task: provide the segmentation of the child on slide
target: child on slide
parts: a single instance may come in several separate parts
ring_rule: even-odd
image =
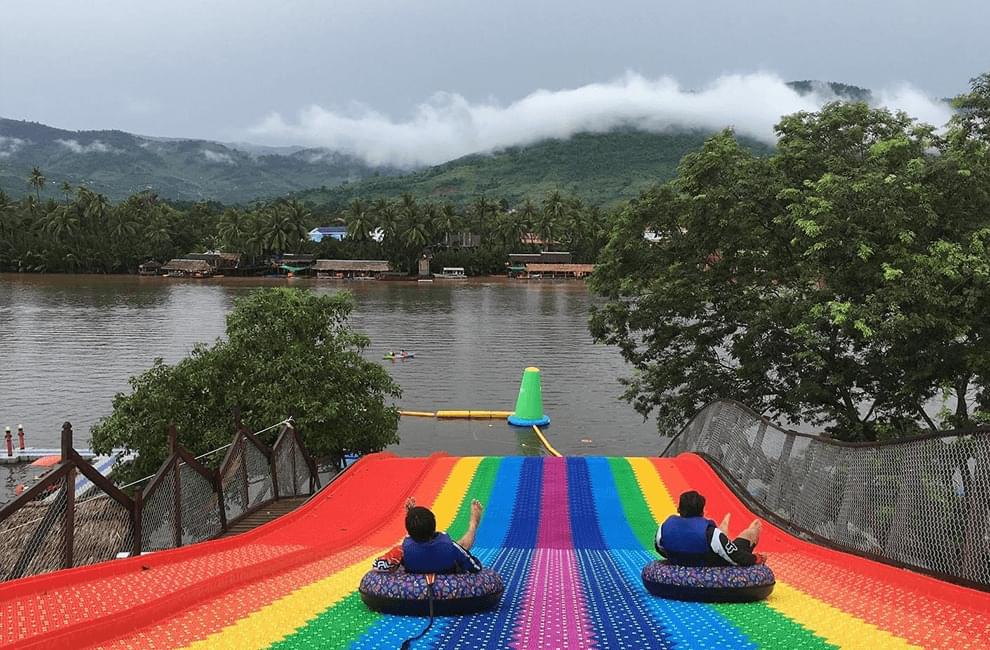
[[[396,570],[401,564],[409,573],[436,573],[440,574],[463,573],[477,573],[483,568],[481,562],[470,553],[483,510],[482,504],[476,499],[472,500],[468,531],[456,543],[444,532],[437,532],[435,515],[427,508],[416,505],[414,497],[406,501],[405,525],[408,535],[401,544],[374,561],[374,569],[379,570]]]

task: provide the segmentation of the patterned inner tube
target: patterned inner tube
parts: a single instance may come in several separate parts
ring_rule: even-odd
[[[775,577],[771,569],[763,564],[746,567],[689,567],[673,565],[662,561],[655,561],[646,565],[642,571],[642,579],[645,587],[651,594],[670,599],[706,602],[749,602],[766,599],[774,589]]]
[[[382,613],[415,616],[429,616],[429,604],[426,578],[424,574],[407,573],[401,569],[394,571],[370,571],[362,578],[359,589],[362,600],[371,609]],[[478,612],[492,608],[497,605],[504,590],[503,581],[499,574],[489,568],[474,574],[459,574],[437,575],[434,585],[434,613],[438,616],[447,616]]]

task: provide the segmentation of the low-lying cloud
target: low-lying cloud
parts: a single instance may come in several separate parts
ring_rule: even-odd
[[[76,139],[57,139],[54,141],[76,154],[101,153],[118,153],[121,151],[114,148],[99,140],[95,140],[86,144],[80,144]]]
[[[0,158],[7,158],[30,143],[27,140],[14,137],[0,136]]]
[[[221,152],[217,152],[207,149],[203,149],[202,152],[206,160],[211,163],[232,165],[236,164],[234,159],[229,154]]]
[[[406,167],[436,164],[472,153],[487,152],[550,138],[566,138],[580,132],[603,132],[625,126],[656,132],[678,129],[716,130],[732,126],[737,133],[771,143],[775,141],[773,126],[783,115],[799,111],[813,111],[837,97],[824,85],[816,85],[812,93],[801,96],[776,75],[765,73],[723,76],[698,91],[684,90],[671,76],[652,80],[631,72],[617,80],[558,91],[538,90],[511,104],[472,103],[457,93],[439,93],[417,107],[409,120],[399,121],[364,106],[344,113],[314,105],[301,110],[294,121],[274,112],[249,130],[253,138],[273,143],[318,146],[355,155],[372,164],[391,164]],[[876,104],[900,110],[940,127],[950,116],[949,107],[906,85],[874,94]]]

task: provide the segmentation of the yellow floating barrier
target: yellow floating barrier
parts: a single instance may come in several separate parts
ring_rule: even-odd
[[[548,452],[553,456],[558,457],[563,457],[548,441],[543,434],[541,430],[537,425],[533,425],[533,429],[541,442]]]
[[[512,411],[497,411],[475,410],[442,410],[435,413],[437,418],[454,419],[488,419],[505,418],[511,415]]]
[[[412,411],[408,411],[400,410],[399,412],[401,416],[424,417],[435,417],[435,413],[433,412]]]

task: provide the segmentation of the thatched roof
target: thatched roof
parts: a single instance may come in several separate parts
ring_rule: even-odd
[[[0,548],[6,549],[0,556],[0,580],[10,579],[12,570],[20,563],[19,575],[23,577],[52,571],[62,568],[63,550],[63,538],[62,529],[64,505],[57,497],[53,499],[39,500],[26,504],[0,524]],[[76,503],[74,516],[73,557],[75,567],[112,559],[121,551],[130,551],[132,543],[130,515],[120,504],[108,497],[102,496],[82,499]]]
[[[162,271],[179,271],[189,273],[207,273],[212,271],[212,268],[208,262],[204,260],[180,259],[172,259],[162,267]]]
[[[387,272],[391,270],[389,262],[384,260],[333,260],[319,259],[313,268],[317,271],[338,272]]]

